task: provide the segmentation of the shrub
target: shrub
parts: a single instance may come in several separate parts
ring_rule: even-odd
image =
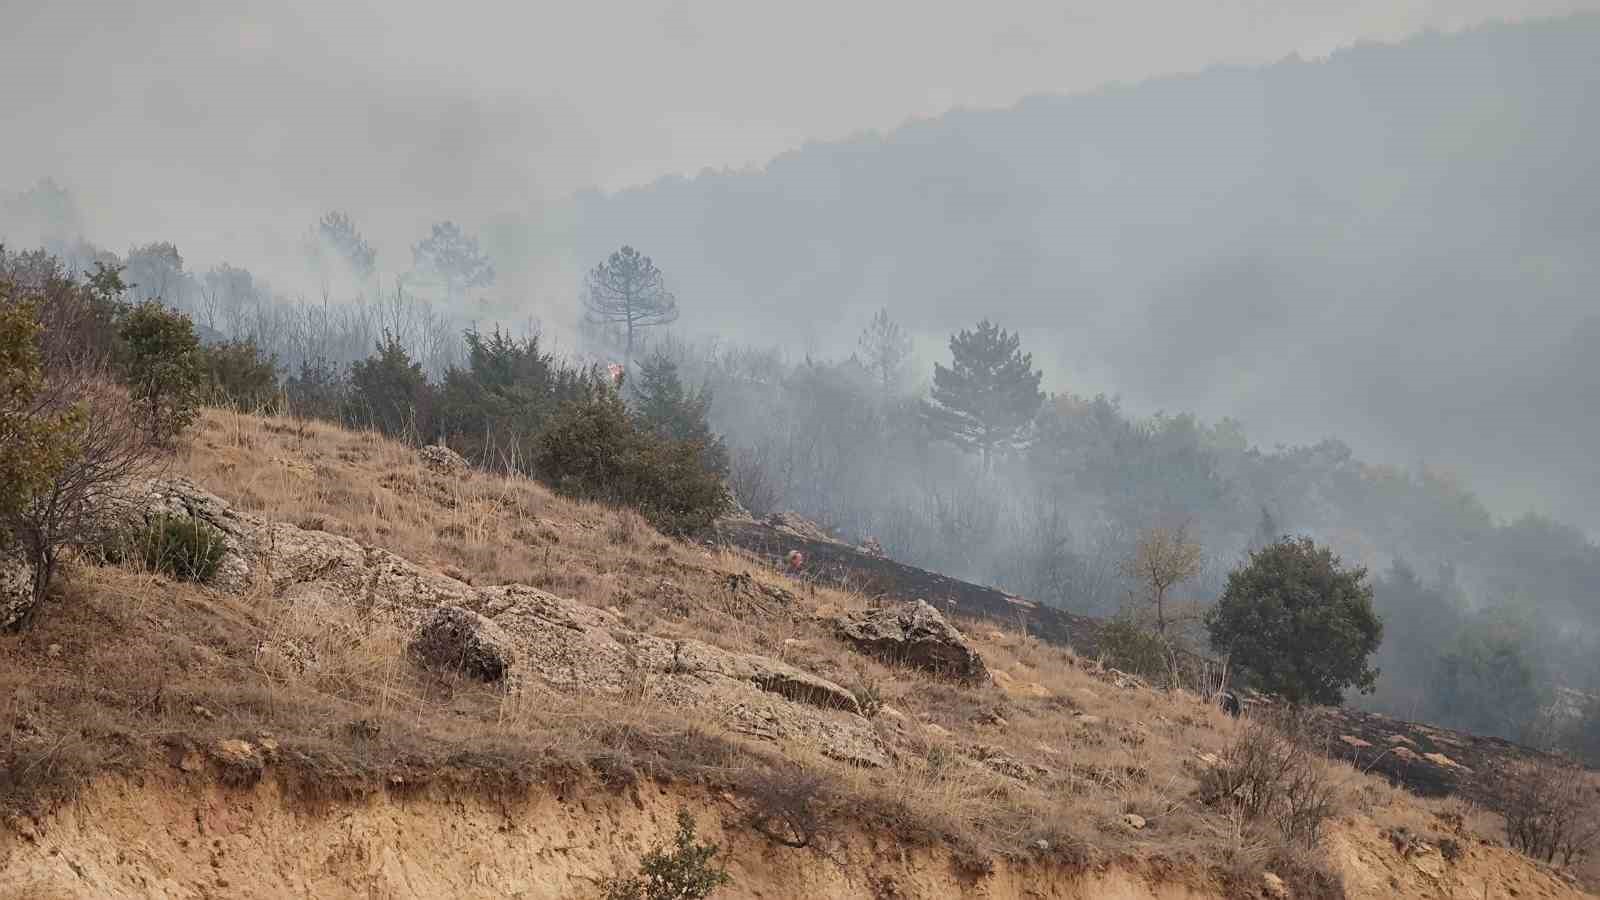
[[[1570,865],[1586,856],[1600,841],[1600,796],[1590,774],[1581,765],[1556,756],[1525,765],[1512,765],[1497,774],[1496,792],[1502,800],[1508,841],[1513,849],[1550,864],[1560,860],[1563,865]]]
[[[678,827],[673,848],[659,847],[646,854],[641,860],[638,875],[609,880],[604,886],[606,900],[702,900],[732,881],[725,868],[712,862],[721,848],[714,844],[700,842],[697,838],[693,819],[687,811],[680,810],[677,817]]]
[[[343,423],[349,402],[351,389],[348,373],[324,358],[302,360],[298,373],[285,379],[283,386],[288,413],[298,417]]]
[[[1373,606],[1373,594],[1364,568],[1345,568],[1337,556],[1306,538],[1285,539],[1250,553],[1248,564],[1229,574],[1224,594],[1205,617],[1212,647],[1230,655],[1233,664],[1263,690],[1280,695],[1293,703],[1340,704],[1348,687],[1371,693],[1379,673],[1367,661],[1382,641],[1382,623]]]
[[[787,765],[771,769],[763,769],[744,784],[742,793],[752,798],[752,806],[748,813],[750,825],[770,840],[788,847],[801,848],[812,846],[824,835],[825,825],[834,808],[822,776],[799,765]]]
[[[164,572],[180,580],[201,583],[207,582],[215,575],[226,552],[226,546],[221,532],[203,521],[191,518],[163,516],[151,523],[135,540],[145,564],[150,570]]]
[[[1276,724],[1258,718],[1246,724],[1219,763],[1201,774],[1200,799],[1209,805],[1226,807],[1252,822],[1272,822],[1286,840],[1310,849],[1317,844],[1323,823],[1334,814],[1335,791],[1323,762],[1308,745],[1300,722],[1292,718]]]
[[[252,339],[218,343],[201,350],[202,366],[205,374],[207,401],[213,404],[234,404],[247,409],[256,409],[271,401],[277,390],[277,369],[275,356],[263,356]]]
[[[1104,622],[1100,633],[1099,648],[1107,664],[1124,671],[1151,679],[1160,679],[1169,673],[1172,648],[1164,638],[1140,627],[1130,619],[1121,617]]]
[[[140,407],[151,441],[160,444],[167,443],[187,428],[195,419],[204,379],[199,343],[190,319],[154,301],[147,301],[133,308],[123,317],[119,331],[127,350],[123,374],[135,404]]]
[[[636,426],[616,392],[603,386],[595,386],[580,400],[567,403],[536,439],[533,463],[537,477],[567,496],[635,507],[657,528],[668,533],[690,533],[706,528],[727,509],[728,495],[718,476],[704,466],[703,448],[693,441],[681,441],[644,432]]]
[[[413,361],[403,346],[392,333],[386,331],[374,355],[350,366],[351,401],[359,421],[376,429],[385,435],[425,443],[434,437],[432,423],[433,391],[419,363]]]
[[[54,418],[41,415],[40,402],[47,392],[38,343],[41,328],[34,304],[25,302],[12,303],[0,283],[0,516],[13,514],[28,506],[34,493],[47,487],[72,451],[70,443],[70,422],[61,418],[69,413],[58,413]]]

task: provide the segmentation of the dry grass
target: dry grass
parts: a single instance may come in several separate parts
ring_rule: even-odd
[[[855,769],[824,759],[806,747],[761,745],[723,731],[711,715],[654,709],[632,697],[574,696],[531,685],[517,694],[416,668],[405,654],[406,635],[361,625],[350,610],[284,602],[264,590],[235,597],[124,568],[80,568],[33,632],[0,641],[0,801],[12,807],[49,804],[98,771],[138,769],[157,754],[237,736],[275,748],[271,767],[312,797],[411,788],[445,777],[488,790],[583,777],[624,788],[640,779],[690,779],[728,787],[749,798],[751,822],[779,841],[825,851],[830,823],[848,819],[967,849],[976,868],[993,855],[1049,854],[1075,865],[1134,855],[1214,868],[1231,878],[1272,866],[1302,865],[1311,888],[1320,867],[1274,832],[1200,799],[1206,768],[1233,748],[1242,726],[1190,693],[1123,687],[1095,662],[991,623],[961,622],[997,676],[996,684],[966,688],[854,654],[830,635],[828,615],[868,605],[864,596],[791,581],[738,552],[664,539],[633,513],[562,499],[526,479],[481,473],[449,483],[424,475],[410,449],[376,436],[319,424],[214,410],[206,412],[173,468],[249,512],[353,537],[479,585],[520,582],[620,612],[632,628],[777,657],[879,699],[874,725],[897,759],[889,769]],[[1399,822],[1427,807],[1340,763],[1321,765],[1334,815]],[[295,656],[257,652],[268,638],[318,662],[307,670]]]

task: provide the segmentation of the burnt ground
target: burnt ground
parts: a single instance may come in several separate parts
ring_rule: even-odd
[[[719,522],[717,529],[720,540],[756,554],[779,566],[792,550],[805,554],[804,577],[826,584],[837,585],[873,597],[897,600],[923,599],[947,614],[962,618],[994,620],[1048,641],[1072,647],[1080,655],[1093,656],[1098,653],[1100,622],[1092,617],[1076,615],[992,588],[974,584],[870,554],[840,542],[811,539],[752,520]]]
[[[1456,795],[1495,809],[1500,799],[1496,792],[1497,777],[1509,764],[1550,758],[1547,754],[1498,738],[1477,736],[1427,724],[1405,721],[1378,714],[1342,707],[1318,709],[1316,725],[1329,755],[1346,760],[1363,770],[1380,773],[1412,792],[1428,796]]]
[[[1003,592],[876,556],[844,543],[807,537],[759,521],[735,520],[718,523],[720,541],[750,551],[780,567],[790,550],[805,553],[805,577],[824,583],[839,585],[873,597],[896,600],[923,599],[956,618],[993,621],[1019,628],[1041,639],[1068,646],[1081,656],[1098,656],[1102,624],[1095,618],[1077,615]],[[1546,754],[1497,738],[1480,736],[1341,707],[1318,709],[1312,726],[1330,756],[1346,760],[1363,770],[1386,776],[1394,783],[1423,796],[1456,796],[1496,808],[1495,774],[1513,762],[1546,758]]]

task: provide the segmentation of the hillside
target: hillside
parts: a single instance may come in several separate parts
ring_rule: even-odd
[[[1434,463],[1462,473],[1502,516],[1541,508],[1594,534],[1599,497],[1583,447],[1595,444],[1594,418],[1571,415],[1600,383],[1584,348],[1595,341],[1597,150],[1600,15],[1423,35],[1396,45],[1358,45],[1317,60],[1287,59],[1273,66],[1218,68],[1070,96],[1037,95],[1006,109],[962,111],[845,141],[808,144],[751,171],[719,171],[581,199],[573,241],[578,262],[589,265],[625,242],[653,254],[674,281],[688,329],[811,354],[848,347],[880,306],[918,335],[923,372],[948,335],[984,314],[1021,333],[1058,392],[1119,394],[1140,414],[1162,409],[1242,420],[1263,448],[1340,436],[1365,459]]]
[[[209,520],[227,534],[227,557],[211,587],[174,582],[134,566],[75,566],[33,631],[0,637],[0,804],[0,897],[589,896],[668,834],[677,808],[693,812],[704,835],[721,843],[733,878],[727,897],[1102,897],[1341,896],[1556,897],[1582,894],[1569,880],[1502,847],[1495,816],[1454,799],[1420,799],[1343,763],[1317,760],[1308,769],[1333,805],[1313,849],[1205,799],[1202,787],[1235,758],[1250,728],[1186,691],[1163,692],[1003,624],[956,617],[982,668],[961,679],[855,651],[838,619],[873,615],[868,596],[779,574],[745,551],[664,539],[631,513],[567,501],[524,479],[428,467],[414,450],[366,432],[211,410],[162,476],[135,492],[125,515],[175,514]],[[453,668],[428,667],[409,647],[445,604],[466,610],[471,651]]]

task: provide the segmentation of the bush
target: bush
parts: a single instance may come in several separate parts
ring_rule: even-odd
[[[168,517],[162,516],[151,524],[134,539],[145,564],[151,571],[160,571],[180,580],[198,583],[208,582],[216,573],[226,552],[226,545],[221,532],[201,520],[184,517]]]
[[[536,439],[533,462],[536,476],[567,496],[635,507],[662,532],[684,534],[705,529],[728,508],[727,491],[718,477],[704,466],[704,448],[694,441],[681,441],[648,433],[637,427],[616,392],[602,385],[592,387],[583,399],[566,404]]]
[[[712,861],[720,849],[717,845],[700,842],[697,838],[693,819],[688,812],[680,810],[678,814],[678,828],[673,849],[658,847],[641,858],[638,875],[609,880],[605,885],[605,900],[701,900],[732,881],[726,870]]]
[[[207,402],[217,405],[234,404],[246,409],[256,409],[272,401],[277,389],[277,369],[275,357],[262,355],[252,339],[219,343],[201,350],[201,359],[206,381]]]
[[[1223,755],[1222,762],[1201,774],[1200,799],[1209,805],[1227,807],[1249,822],[1272,822],[1286,840],[1310,849],[1320,840],[1322,824],[1334,814],[1335,790],[1327,775],[1326,765],[1307,744],[1302,723],[1291,717],[1276,725],[1260,718],[1249,722]]]
[[[303,418],[318,419],[343,424],[350,398],[351,386],[347,373],[324,358],[302,360],[298,374],[285,378],[283,387],[288,414]]]
[[[181,314],[166,308],[156,301],[147,301],[131,309],[122,319],[119,330],[127,355],[123,375],[136,405],[140,407],[151,441],[164,445],[190,426],[195,419],[204,379],[200,346],[191,321]]]
[[[1582,859],[1600,843],[1600,794],[1591,775],[1580,765],[1556,756],[1520,766],[1515,764],[1497,773],[1495,788],[1503,806],[1508,841],[1515,850],[1548,863],[1560,862],[1567,866]]]
[[[822,776],[796,763],[769,769],[763,769],[748,778],[742,785],[742,794],[751,798],[752,804],[748,812],[748,824],[771,841],[796,849],[814,846],[825,834],[825,827],[835,808]]]
[[[350,368],[352,410],[360,424],[369,425],[387,436],[408,439],[419,444],[427,443],[435,437],[432,419],[434,392],[419,363],[413,361],[400,342],[391,333],[386,331],[373,356],[353,364]]]
[[[1153,680],[1165,678],[1170,673],[1172,648],[1165,638],[1141,628],[1129,619],[1121,617],[1104,622],[1100,633],[1099,648],[1107,664],[1123,671]]]

